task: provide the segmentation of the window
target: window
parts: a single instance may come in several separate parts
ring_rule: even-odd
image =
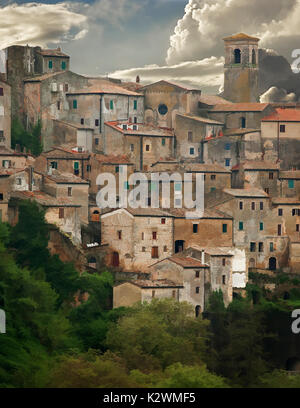
[[[134,124],[137,124],[137,117],[134,117]],[[137,129],[134,125],[134,129],[132,130],[137,130]]]
[[[274,174],[275,173],[271,172],[269,174],[269,180],[273,180],[274,178]]]
[[[114,104],[113,100],[110,100],[110,110],[113,110],[114,108]]]
[[[99,119],[95,119],[95,126],[98,127],[99,125]]]
[[[5,141],[4,132],[5,131],[0,130],[0,142],[1,142]]]
[[[84,126],[84,118],[81,118],[80,122],[82,126],[83,124]]]
[[[166,224],[166,219],[164,218],[161,219],[161,224],[164,224],[162,225]]]
[[[195,273],[195,277],[198,278],[200,277],[200,271],[196,271]]]
[[[216,189],[215,187],[211,187],[211,190],[209,191],[213,192],[217,190]]]
[[[127,130],[127,125],[125,124],[122,125],[123,130]]]
[[[158,247],[152,247],[152,259],[158,259],[159,257],[158,251]]]
[[[251,242],[250,245],[250,252],[256,252],[256,243],[255,242]]]
[[[259,250],[260,254],[262,252],[264,252],[264,244],[261,242],[259,242]]]
[[[244,223],[243,222],[239,222],[239,230],[242,231],[244,230]]]
[[[138,130],[137,125],[133,125],[133,129],[134,131]]]
[[[239,209],[242,210],[243,210],[243,202],[239,202]]]
[[[61,102],[59,101],[57,101],[57,109],[60,110],[61,108]]]
[[[278,226],[278,236],[281,236],[282,234],[282,226],[280,223]]]
[[[292,212],[292,216],[300,216],[300,209],[293,209]]]
[[[126,181],[124,183],[124,190],[129,190],[129,183],[130,182]]]
[[[224,257],[222,260],[222,266],[224,266],[225,268],[226,264],[226,260]]]
[[[255,65],[256,65],[256,53],[254,49],[252,51],[252,64]]]
[[[223,224],[222,227],[222,229],[223,233],[227,233],[228,228],[227,224]]]
[[[119,166],[116,166],[115,168],[115,172],[118,173],[119,173],[119,169],[120,171]]]
[[[251,205],[251,209],[253,210],[257,209],[256,208],[255,202],[252,202]]]
[[[73,100],[73,109],[77,109],[78,104],[77,106],[77,100]]]
[[[0,88],[0,96],[3,96],[4,94],[3,88],[1,86]]]
[[[2,192],[1,194],[0,192],[0,201],[3,201],[3,197],[4,197]]]
[[[230,143],[226,143],[225,146],[225,150],[230,151],[231,149],[231,144]]]
[[[121,240],[122,240],[122,231],[118,231],[118,239]]]
[[[99,138],[95,138],[95,145],[98,146],[99,144]]]
[[[264,229],[264,223],[262,222],[260,222],[260,231],[263,231]]]
[[[162,146],[165,146],[166,145],[166,141],[163,137],[162,142]]]
[[[146,252],[146,248],[144,247],[142,247],[142,252]]]
[[[142,234],[142,238],[140,239],[144,240],[144,231]]]
[[[152,238],[153,240],[157,240],[157,232],[153,232],[152,234]]]
[[[199,294],[200,292],[200,287],[196,287],[196,294]]]
[[[48,63],[48,68],[51,69],[53,68],[53,62],[51,59]]]
[[[88,171],[86,172],[91,172],[91,165],[87,165],[86,170]]]
[[[188,141],[191,142],[193,141],[193,132],[192,131],[188,131]]]
[[[182,183],[175,183],[175,191],[180,192],[182,191]]]
[[[137,110],[137,100],[134,100],[134,110]]]
[[[62,61],[61,66],[62,70],[65,70],[66,68],[66,62],[64,61]]]
[[[190,148],[190,155],[194,155],[195,153],[195,149],[194,148]]]
[[[155,296],[155,290],[152,290],[152,298],[156,297]]]
[[[193,224],[193,233],[198,233],[198,224]]]
[[[234,63],[236,64],[240,64],[241,62],[241,53],[240,49],[235,49],[234,52]]]
[[[280,125],[280,133],[285,133],[286,131],[286,126],[284,125]]]
[[[222,284],[225,285],[226,283],[226,275],[222,275]]]
[[[75,161],[77,162],[74,162],[74,170],[79,170],[79,162]]]
[[[296,232],[300,232],[300,224],[296,224]]]
[[[230,167],[231,159],[226,158],[225,161],[225,165],[226,167]]]
[[[272,242],[270,242],[270,252],[274,252],[274,243]]]
[[[2,163],[2,167],[7,168],[11,167],[11,161],[9,160],[3,160]]]
[[[59,208],[59,219],[63,219],[64,217],[64,208]]]
[[[72,195],[72,187],[68,187],[68,196],[71,197]]]
[[[278,209],[278,216],[283,216],[283,209]]]
[[[261,211],[264,210],[264,203],[262,202],[260,202],[260,209]]]
[[[16,180],[16,184],[18,185],[22,185],[22,179],[21,178],[17,178]]]
[[[150,150],[150,145],[146,145],[145,151],[146,150],[148,153]]]
[[[216,175],[211,175],[211,180],[216,180]]]
[[[168,247],[166,246],[164,246],[164,252],[168,252]]]
[[[160,115],[166,115],[168,112],[168,108],[165,104],[161,104],[160,106],[159,104],[158,111]]]
[[[130,151],[133,152],[134,150],[134,144],[131,144],[130,147]]]
[[[294,187],[294,183],[295,185],[294,180],[288,180],[288,188],[293,189]]]
[[[53,169],[57,169],[58,167],[58,165],[56,161],[54,161],[50,163],[51,168]]]
[[[69,88],[68,84],[66,84],[68,83],[64,84],[64,91],[67,92],[68,92]]]
[[[243,117],[241,119],[241,128],[245,129],[246,127],[246,119],[247,118]]]

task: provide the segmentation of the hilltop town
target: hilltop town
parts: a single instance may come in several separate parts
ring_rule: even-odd
[[[293,277],[300,273],[300,107],[297,103],[259,103],[259,39],[241,33],[225,38],[224,93],[215,97],[165,80],[145,85],[139,76],[134,82],[124,82],[115,79],[87,77],[72,72],[70,57],[61,50],[26,46],[10,46],[5,50],[6,70],[0,76],[0,220],[16,226],[19,206],[23,200],[35,201],[45,212],[46,221],[51,225],[49,248],[64,261],[73,262],[78,270],[97,273],[104,264],[113,272],[115,279],[113,307],[130,306],[139,301],[150,301],[154,298],[173,298],[191,303],[197,316],[205,311],[210,293],[222,290],[226,306],[237,296],[244,296],[250,271],[273,277],[279,271]],[[110,173],[116,177],[117,183],[125,170],[129,177],[138,172],[148,176],[154,173],[192,174],[192,190],[196,191],[197,174],[204,177],[204,212],[201,218],[187,217],[182,201],[182,184],[175,181],[171,184],[171,206],[167,209],[161,201],[160,208],[152,208],[150,194],[142,208],[132,208],[119,205],[121,197],[117,197],[116,208],[102,209],[97,206],[97,196],[102,187],[96,184],[99,174]],[[33,135],[33,142],[41,147],[37,153],[14,135],[17,124]],[[124,189],[130,191],[132,187],[126,180]],[[147,190],[154,188],[149,180]]]

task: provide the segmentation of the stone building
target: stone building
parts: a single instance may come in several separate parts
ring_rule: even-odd
[[[281,167],[284,170],[289,170],[293,168],[300,169],[300,161],[298,153],[300,149],[300,109],[286,108],[287,109],[277,108],[275,112],[269,114],[262,118],[261,123],[261,134],[263,146],[266,153],[271,159],[280,161]]]
[[[53,120],[65,120],[70,122],[71,112],[67,97],[67,93],[88,85],[88,78],[82,76],[69,71],[59,71],[46,73],[41,75],[24,78],[24,117],[27,124],[33,125],[40,119],[42,123],[43,148],[46,151],[54,145],[58,145],[67,143],[69,135],[67,129],[61,129],[55,135],[54,131],[57,131],[58,124]],[[80,120],[74,122],[80,125]]]
[[[113,290],[113,308],[126,307],[130,307],[138,303],[150,302],[154,299],[162,299],[171,298],[179,300],[182,289],[182,286],[177,284],[172,281],[164,279],[159,280],[138,280],[126,282],[115,286]]]
[[[257,102],[259,97],[259,67],[258,46],[259,38],[253,37],[243,33],[239,33],[223,39],[225,43],[225,54],[224,77],[224,98],[234,102]]]
[[[9,149],[11,146],[11,88],[9,84],[5,82],[1,81],[1,77],[0,79],[0,147],[5,147]]]
[[[239,164],[232,168],[232,187],[240,189],[251,187],[253,187],[264,190],[270,197],[275,197],[279,195],[280,187],[279,175],[280,173],[279,163],[274,163],[261,160],[259,161],[246,161]]]
[[[125,271],[131,272],[132,271],[143,272],[147,270],[148,266],[160,260],[170,257],[173,253],[173,247],[174,225],[173,218],[168,212],[157,209],[128,209],[117,209],[101,215],[101,240],[102,244],[108,244],[110,248],[110,252],[108,255],[107,264],[114,267],[120,267]]]
[[[106,122],[104,128],[104,153],[108,155],[115,154],[121,155],[126,154],[134,165],[136,170],[143,171],[148,171],[151,165],[161,159],[166,159],[173,156],[174,150],[174,132],[170,129],[163,128],[146,125],[142,123],[135,124],[131,124],[127,122]]]
[[[84,152],[93,152],[94,133],[94,129],[87,126],[79,123],[70,122],[63,120],[54,120],[53,127],[53,137],[54,145],[59,145],[66,144],[75,146],[80,148]]]
[[[204,163],[204,143],[207,138],[213,138],[219,136],[223,136],[224,126],[222,122],[204,117],[178,113],[175,120],[176,134],[176,157],[179,159],[195,159],[201,163]]]
[[[67,95],[70,110],[68,118],[69,121],[86,125],[94,130],[94,141],[93,146],[96,151],[101,152],[108,153],[107,149],[108,147],[103,139],[104,126],[105,122],[118,121],[123,120],[132,123],[142,123],[144,119],[144,97],[141,93],[134,92],[122,87],[117,84],[107,80],[97,79],[89,79],[88,86],[81,89],[78,86],[76,90],[70,90]]]
[[[280,187],[280,191],[278,195],[282,196],[283,197],[299,197],[300,195],[300,170],[291,170],[289,171],[280,171],[279,175]]]

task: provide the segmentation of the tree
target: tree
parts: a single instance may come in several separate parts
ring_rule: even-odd
[[[30,131],[25,130],[21,122],[17,119],[13,119],[12,122],[11,134],[12,144],[12,148],[16,148],[16,145],[19,145],[23,150],[24,146],[28,151],[29,149],[34,156],[38,156],[43,152],[43,147],[41,141],[41,137],[42,125],[40,119],[36,124],[31,127]]]

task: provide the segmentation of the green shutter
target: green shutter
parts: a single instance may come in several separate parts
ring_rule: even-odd
[[[73,109],[77,109],[77,100],[73,100]]]
[[[260,231],[263,231],[264,229],[264,223],[261,222],[260,225]]]
[[[137,100],[134,100],[134,110],[137,110]]]
[[[113,110],[114,108],[114,104],[113,100],[110,100],[110,109]]]
[[[64,70],[66,69],[66,62],[64,61],[63,60],[61,66],[63,71]]]
[[[223,233],[227,233],[227,224],[223,224],[222,228],[223,232]]]
[[[289,180],[288,183],[288,187],[292,189],[294,188],[294,180]]]
[[[243,222],[239,222],[239,230],[242,231],[243,231],[244,227],[244,223]]]
[[[162,146],[165,146],[166,142],[166,141],[163,137],[162,142]]]
[[[79,170],[79,162],[74,162],[74,168],[75,170]]]
[[[49,69],[52,69],[53,67],[53,63],[51,59],[48,64]]]

